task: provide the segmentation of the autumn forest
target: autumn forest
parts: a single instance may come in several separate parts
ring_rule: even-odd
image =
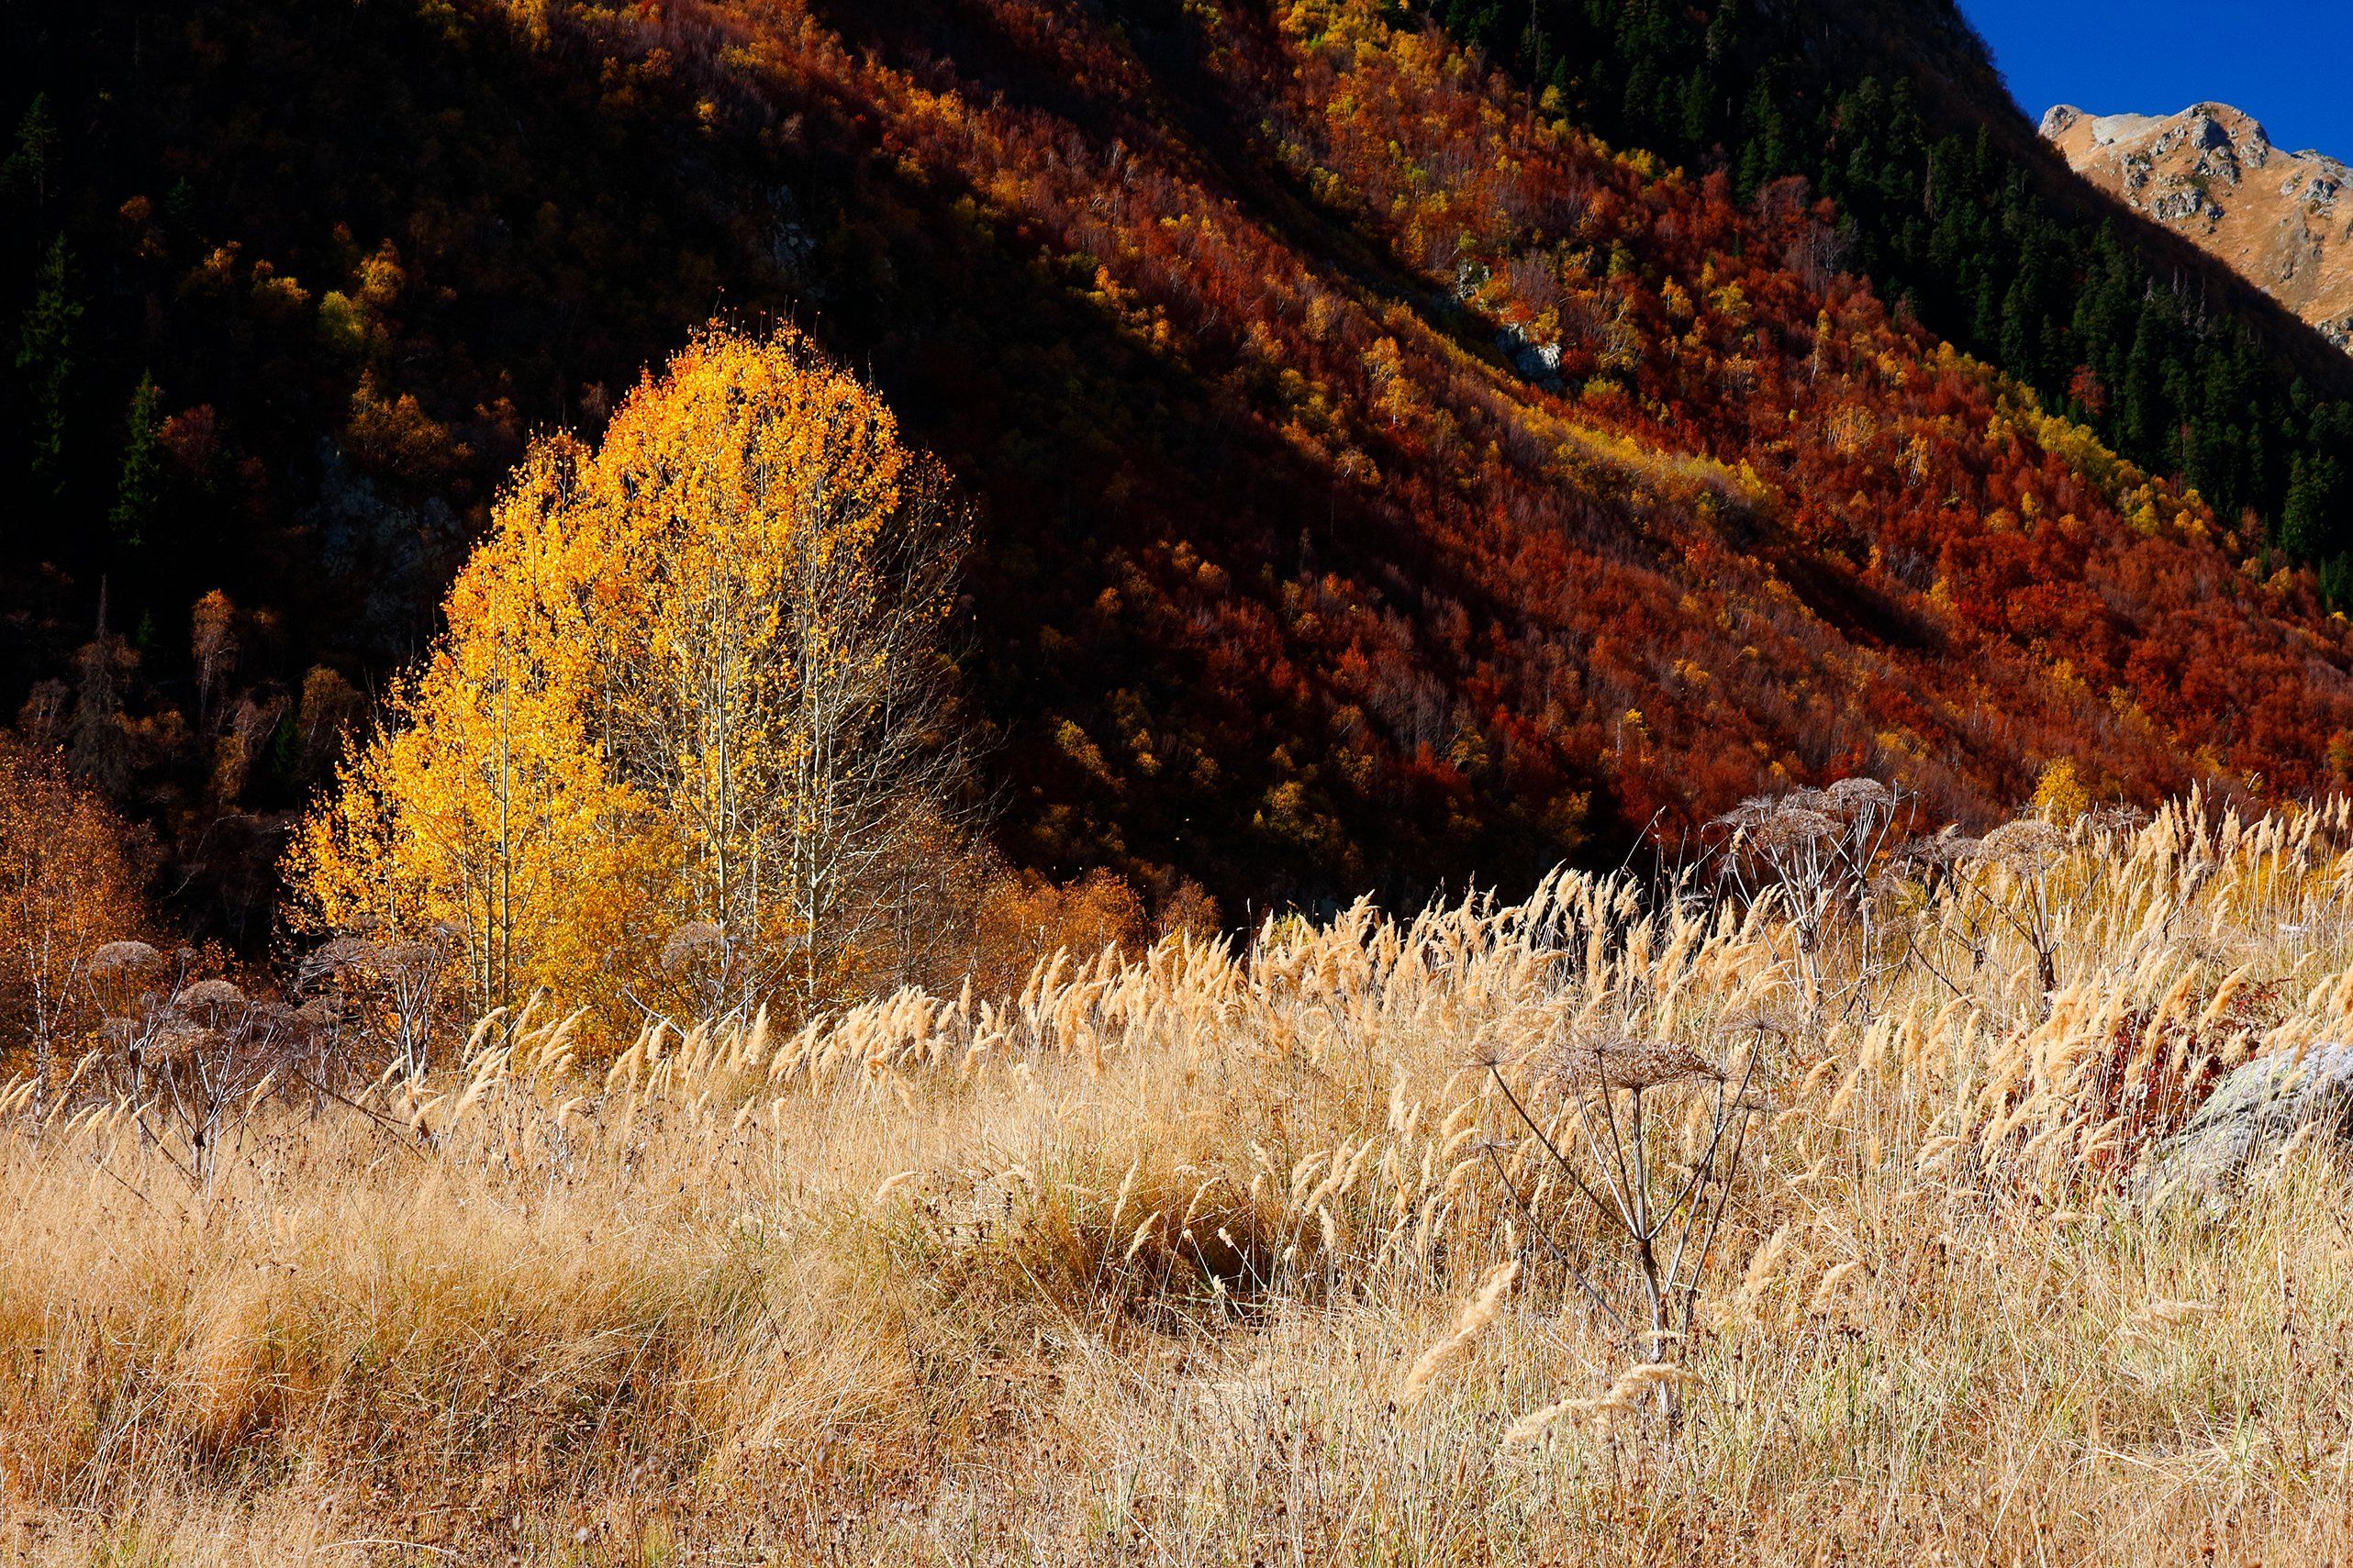
[[[128,7],[12,17],[6,284],[18,326],[6,439],[14,493],[6,686],[18,728],[140,828],[169,918],[256,958],[284,938],[280,866],[294,822],[440,628],[439,601],[535,434],[598,431],[632,385],[707,319],[794,323],[883,395],[974,518],[947,647],[992,838],[1010,862],[1059,882],[1105,867],[1156,906],[1196,883],[1231,909],[1477,882],[1516,888],[1564,859],[1614,862],[1645,831],[1671,838],[1756,788],[1865,771],[1911,781],[1938,817],[1986,821],[2066,759],[2105,797],[2146,801],[2196,783],[2258,799],[2328,787],[2353,761],[2345,625],[2330,614],[2343,373],[2260,311],[2196,331],[2153,284],[2157,243],[2024,191],[2005,228],[2056,256],[2072,222],[2080,272],[1977,310],[1978,199],[1902,218],[1899,176],[2002,186],[2001,122],[1900,81],[1830,81],[1729,3],[1704,27],[1638,5],[1611,31],[1573,6],[1416,19],[1373,4],[1242,6],[384,5],[293,14],[221,0],[169,17]],[[1769,127],[1716,90],[1745,50],[1793,78]],[[1840,167],[1791,119],[1818,104]]]

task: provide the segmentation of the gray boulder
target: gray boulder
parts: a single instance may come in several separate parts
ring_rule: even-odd
[[[1560,387],[1558,373],[1564,351],[1557,342],[1540,342],[1520,326],[1508,324],[1496,335],[1497,347],[1521,376],[1549,390]]]
[[[2353,1044],[2327,1043],[2247,1062],[2225,1078],[2181,1130],[2159,1149],[2143,1178],[2142,1191],[2153,1202],[2182,1196],[2213,1205],[2222,1202],[2260,1156],[2275,1151],[2304,1128],[2316,1124],[2315,1136],[2343,1143],[2353,1140]]]

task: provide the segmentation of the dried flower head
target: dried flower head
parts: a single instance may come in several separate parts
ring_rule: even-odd
[[[1837,781],[1820,792],[1827,809],[1836,815],[1849,818],[1888,810],[1895,805],[1895,795],[1884,783],[1866,777],[1852,777]]]
[[[173,1007],[184,1012],[206,1012],[216,1013],[246,1006],[249,998],[233,984],[222,979],[213,978],[196,982],[182,989],[173,999]]]
[[[447,942],[439,937],[437,927],[436,935],[430,940],[407,941],[395,944],[384,950],[384,960],[387,969],[412,975],[429,973],[451,961],[452,951]]]
[[[2066,831],[2052,824],[2034,817],[2010,822],[1986,835],[1969,857],[1972,863],[2001,866],[2020,874],[2036,874],[2047,870],[2064,855],[2069,843]]]
[[[1637,1040],[1603,1040],[1563,1042],[1548,1052],[1543,1065],[1543,1076],[1555,1086],[1569,1092],[1586,1092],[1602,1088],[1643,1090],[1688,1082],[1723,1082],[1729,1076],[1723,1067],[1687,1047],[1666,1041]]]
[[[1766,853],[1808,850],[1832,842],[1840,836],[1840,825],[1823,791],[1802,790],[1780,796],[1755,796],[1712,820],[1712,826],[1730,828],[1734,845],[1745,845]]]
[[[2129,804],[2107,803],[2092,806],[2082,819],[2092,830],[2120,833],[2134,833],[2147,826],[2152,817],[2146,809]]]
[[[157,949],[145,942],[137,940],[115,940],[103,944],[92,953],[89,962],[94,974],[147,968],[160,962],[162,956]]]
[[[1957,826],[1948,825],[1934,835],[1918,839],[1904,847],[1899,858],[1901,863],[1915,871],[1949,870],[1972,862],[1981,851],[1981,840],[1963,832]]]
[[[205,1053],[221,1039],[219,1032],[214,1029],[188,1023],[172,1023],[158,1030],[149,1047],[155,1057],[163,1061],[184,1060]]]
[[[694,921],[680,926],[670,934],[662,948],[661,962],[665,969],[675,970],[694,963],[716,962],[725,956],[728,945],[725,932],[720,927],[709,921]]]
[[[385,961],[385,950],[374,942],[361,937],[342,936],[331,940],[311,953],[303,962],[302,973],[306,980],[350,975],[369,976],[378,972]]]

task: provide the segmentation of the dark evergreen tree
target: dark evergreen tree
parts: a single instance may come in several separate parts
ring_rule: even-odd
[[[67,478],[69,395],[73,370],[74,331],[83,309],[70,290],[70,259],[63,236],[54,239],[36,278],[35,296],[24,317],[15,361],[27,403],[27,437],[30,474],[35,489],[52,501],[62,498]]]
[[[28,195],[37,211],[46,206],[58,157],[59,136],[50,110],[47,95],[36,93],[20,121],[12,150],[5,160],[0,160],[0,192]]]
[[[151,373],[144,373],[130,400],[124,449],[118,473],[115,500],[109,517],[115,544],[135,552],[145,545],[147,533],[160,500],[162,487],[160,395]]]

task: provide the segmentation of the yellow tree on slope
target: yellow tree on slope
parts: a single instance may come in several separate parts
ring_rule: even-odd
[[[901,446],[888,408],[789,328],[761,339],[713,327],[628,399],[596,451],[561,436],[536,444],[447,601],[448,629],[424,670],[394,697],[392,726],[346,763],[339,794],[307,821],[289,859],[302,924],[316,931],[442,927],[462,933],[478,1003],[510,1006],[537,989],[569,998],[631,999],[651,1009],[736,1010],[783,997],[811,1007],[874,965],[896,926],[899,863],[927,852],[952,819],[957,766],[946,732],[940,635],[961,539],[933,467]]]

